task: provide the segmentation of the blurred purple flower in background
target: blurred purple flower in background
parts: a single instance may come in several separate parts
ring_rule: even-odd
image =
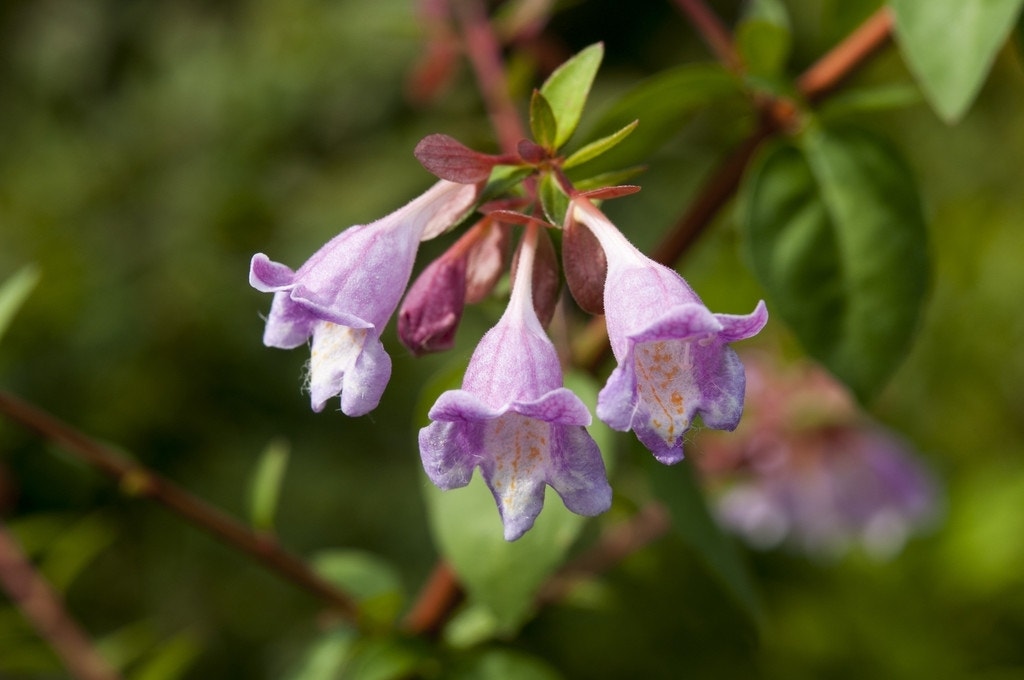
[[[720,521],[755,546],[765,548],[784,543],[813,555],[838,555],[857,544],[875,558],[887,558],[899,552],[910,535],[928,526],[937,514],[938,498],[934,480],[906,443],[887,430],[866,421],[845,389],[823,370],[809,362],[780,369],[767,354],[748,354],[743,357],[748,370],[747,411],[743,424],[728,438],[704,432],[697,441],[702,453],[698,462],[712,488]]]

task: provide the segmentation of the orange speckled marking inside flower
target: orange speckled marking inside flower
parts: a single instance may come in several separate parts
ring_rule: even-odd
[[[546,422],[526,417],[519,414],[509,413],[489,423],[484,434],[484,449],[492,454],[495,463],[491,486],[500,497],[505,513],[514,513],[523,497],[535,486],[531,481],[543,482],[548,453],[548,445],[550,425]]]
[[[693,379],[690,342],[681,340],[669,340],[638,344],[634,350],[635,367],[640,402],[649,415],[651,425],[667,444],[674,445],[678,436],[689,427],[690,421],[687,412],[688,401],[696,399],[696,386]]]

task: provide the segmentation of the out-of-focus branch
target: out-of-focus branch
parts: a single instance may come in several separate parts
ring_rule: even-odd
[[[6,392],[0,391],[0,413],[59,446],[74,456],[116,481],[127,494],[149,498],[227,544],[247,554],[264,567],[311,593],[349,619],[356,620],[357,609],[353,599],[321,577],[302,560],[286,550],[271,536],[256,532],[175,484],[137,463],[126,459],[46,412]]]
[[[98,653],[85,634],[67,612],[59,596],[35,569],[23,552],[15,539],[0,522],[0,584],[14,606],[18,608],[40,636],[58,656],[70,675],[80,680],[116,680],[119,676]]]
[[[888,7],[883,6],[862,23],[859,27],[816,62],[801,75],[797,82],[800,91],[807,100],[816,101],[828,93],[886,44],[891,35],[893,26],[892,16]]]
[[[501,45],[494,31],[484,5],[480,0],[453,0],[454,8],[463,38],[467,57],[471,64],[491,122],[504,152],[515,153],[519,141],[526,137],[522,122],[510,95],[501,53]]]
[[[458,581],[457,576],[450,566],[445,561],[438,561],[413,606],[404,618],[403,627],[408,633],[416,635],[433,635],[437,633],[449,614],[461,601],[464,595]]]
[[[719,61],[728,68],[735,70],[741,69],[742,63],[736,50],[731,32],[713,11],[701,0],[674,0],[679,9],[683,12]]]

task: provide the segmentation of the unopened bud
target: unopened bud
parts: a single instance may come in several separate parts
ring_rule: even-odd
[[[398,335],[401,342],[416,356],[451,348],[464,309],[466,288],[466,257],[445,253],[425,268],[407,292],[400,309],[398,319]]]

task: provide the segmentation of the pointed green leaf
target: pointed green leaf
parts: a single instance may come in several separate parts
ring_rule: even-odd
[[[345,665],[351,655],[353,647],[359,635],[351,628],[341,626],[331,629],[320,636],[306,649],[298,666],[286,675],[286,680],[322,680],[326,678],[340,678]]]
[[[603,57],[604,49],[602,43],[596,43],[582,50],[552,73],[539,90],[549,103],[557,124],[557,131],[552,149],[557,149],[567,142],[577,128],[594,79]]]
[[[753,76],[770,77],[782,75],[791,47],[791,35],[789,18],[785,6],[778,0],[756,0],[749,5],[748,12],[736,30],[736,46],[747,72]]]
[[[849,127],[808,132],[802,149],[787,143],[774,144],[759,156],[746,177],[741,198],[742,219],[756,273],[768,291],[774,312],[792,328],[806,349],[853,389],[862,401],[867,401],[885,382],[904,357],[918,323],[928,282],[927,233],[914,179],[899,154],[884,141],[864,131]]]
[[[897,84],[870,88],[848,89],[832,96],[821,107],[818,112],[819,117],[827,123],[843,117],[870,112],[876,112],[906,108],[920,104],[923,100],[919,89],[909,84]]]
[[[161,645],[127,676],[129,680],[175,680],[185,675],[198,658],[202,651],[202,647],[198,635],[191,631],[185,631],[175,636]]]
[[[721,527],[712,517],[690,462],[686,461],[674,466],[665,466],[658,462],[644,449],[640,454],[647,462],[651,484],[656,494],[669,510],[673,529],[699,556],[709,570],[722,583],[738,604],[754,622],[761,625],[763,617],[763,607],[752,577],[739,549],[732,538],[724,533]]]
[[[560,566],[587,519],[567,510],[556,493],[548,488],[543,509],[532,529],[515,542],[504,541],[502,525],[493,497],[478,471],[466,488],[442,491],[427,482],[423,485],[431,528],[438,548],[457,573],[469,596],[470,605],[486,608],[493,616],[495,633],[513,634],[532,612],[534,595],[550,574]],[[445,390],[457,388],[459,381],[454,372],[447,372],[427,386],[417,412],[424,415],[438,395]],[[595,406],[598,387],[592,379],[582,374],[571,373],[566,376],[566,383],[592,410]],[[602,423],[596,421],[588,430],[604,453],[610,450],[611,431]]]
[[[258,530],[269,532],[273,530],[275,515],[281,488],[288,462],[290,447],[286,440],[276,439],[270,442],[261,455],[250,485],[250,510],[252,526]]]
[[[904,57],[934,109],[948,124],[957,121],[967,110],[981,88],[997,52],[1005,42],[1016,21],[1024,0],[889,0],[894,16],[896,37]]]
[[[40,275],[38,269],[33,265],[26,265],[17,272],[6,279],[0,287],[0,339],[2,339],[14,316],[38,282]]]
[[[617,131],[588,144],[576,151],[567,158],[562,166],[567,169],[579,165],[599,156],[616,146],[635,130],[639,121],[635,120]]]
[[[537,144],[552,152],[555,148],[556,130],[556,120],[550,104],[540,91],[535,90],[531,99],[529,116],[531,131]]]

